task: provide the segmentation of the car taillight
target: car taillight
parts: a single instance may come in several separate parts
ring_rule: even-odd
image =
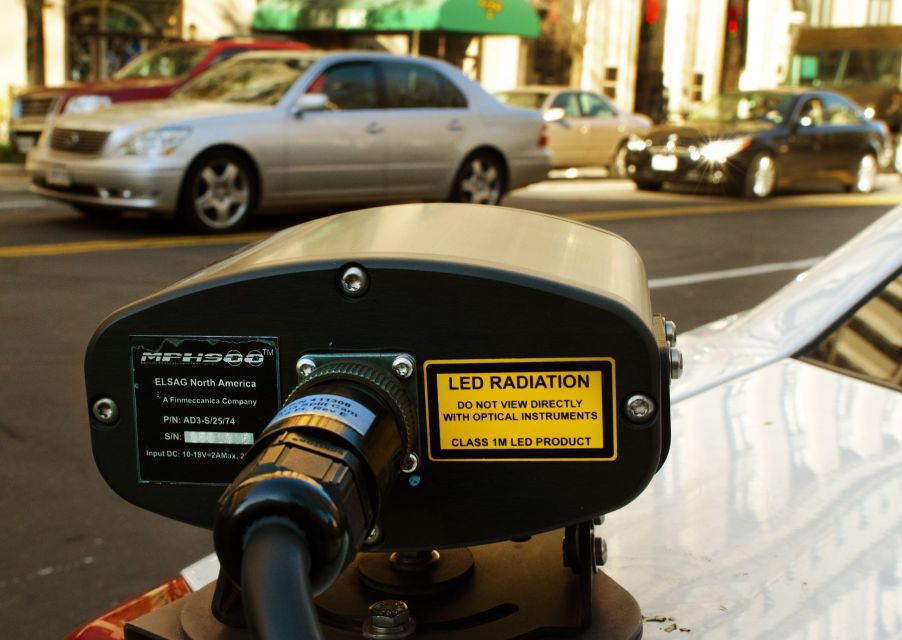
[[[64,640],[123,640],[125,624],[148,613],[153,610],[175,601],[191,592],[190,588],[183,578],[179,577],[168,581],[140,595],[117,606],[96,619],[82,626],[68,635]]]
[[[546,147],[548,143],[548,124],[543,124],[542,128],[539,135],[537,143],[540,148]]]

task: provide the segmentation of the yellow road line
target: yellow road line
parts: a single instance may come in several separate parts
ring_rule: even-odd
[[[206,237],[192,236],[162,237],[133,240],[102,240],[81,242],[12,246],[0,247],[0,258],[32,257],[94,252],[205,246],[244,244],[262,239],[272,234],[263,232],[248,233]]]
[[[710,204],[696,204],[661,207],[563,213],[557,215],[574,221],[595,222],[610,220],[639,219],[760,212],[778,209],[830,208],[850,206],[880,206],[902,204],[902,195],[882,194],[875,195],[845,196],[837,203],[834,194],[779,198],[758,202],[726,202]],[[0,258],[35,257],[95,252],[245,244],[268,237],[272,234],[264,231],[218,236],[189,236],[161,237],[131,240],[103,240],[80,242],[10,246],[0,246]]]
[[[850,206],[881,206],[902,204],[902,195],[883,194],[879,195],[844,196],[840,203],[828,196],[805,196],[793,198],[780,198],[751,203],[746,202],[721,203],[700,205],[696,204],[665,207],[562,213],[557,215],[573,220],[584,222],[596,222],[608,220],[637,219],[688,216],[725,214],[747,212],[758,212],[782,209],[830,208]]]

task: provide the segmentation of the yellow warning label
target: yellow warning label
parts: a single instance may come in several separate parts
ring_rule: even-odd
[[[612,358],[565,359],[463,360],[427,361],[424,366],[427,395],[427,420],[430,460],[612,460],[616,458],[616,437],[614,403],[614,362]]]

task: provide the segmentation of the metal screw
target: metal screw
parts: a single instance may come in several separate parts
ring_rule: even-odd
[[[671,379],[677,379],[681,377],[683,369],[683,357],[681,351],[675,347],[671,347],[669,351],[670,363],[670,373]]]
[[[353,297],[359,297],[365,294],[369,285],[369,278],[367,274],[361,267],[355,266],[350,266],[344,270],[340,277],[340,285],[343,292],[347,295]]]
[[[415,367],[415,362],[409,355],[399,355],[392,361],[392,369],[396,376],[401,379],[407,379],[413,374]]]
[[[368,545],[376,544],[380,540],[382,536],[381,532],[381,528],[377,525],[375,525],[363,542]]]
[[[651,419],[655,412],[655,403],[653,399],[643,394],[635,394],[627,399],[625,406],[625,411],[629,419],[634,422],[645,422]]]
[[[402,467],[402,472],[407,473],[412,473],[418,469],[419,465],[419,458],[417,454],[411,451],[406,458],[403,466]]]
[[[95,418],[100,422],[104,424],[113,424],[119,419],[119,410],[115,401],[108,397],[104,397],[95,401],[92,406],[92,412]]]
[[[317,367],[315,361],[308,357],[303,356],[298,359],[296,366],[296,371],[299,377],[304,377],[308,375]]]
[[[676,345],[677,337],[677,331],[676,326],[674,322],[669,320],[665,320],[664,324],[665,336],[666,340],[672,345]]]
[[[416,625],[410,614],[408,606],[404,601],[396,600],[384,600],[375,603],[369,607],[370,615],[363,625],[363,637],[369,640],[397,639],[409,637],[413,632]]]
[[[596,573],[600,571],[602,566],[606,564],[608,555],[607,546],[605,539],[599,536],[596,536],[593,541],[593,556],[594,572]]]

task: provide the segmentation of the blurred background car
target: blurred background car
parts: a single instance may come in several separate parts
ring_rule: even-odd
[[[69,203],[85,215],[102,215],[125,207],[178,216],[189,225],[206,233],[235,230],[256,210],[302,204],[370,203],[412,200],[449,200],[497,205],[506,191],[544,179],[549,169],[543,118],[537,113],[505,106],[456,68],[440,61],[375,53],[308,52],[247,52],[193,80],[165,101],[135,103],[91,113],[61,115],[27,158],[32,192]]]
[[[37,87],[20,94],[13,102],[9,124],[10,143],[16,152],[23,155],[32,149],[45,126],[48,118],[61,114],[87,112],[118,102],[162,99],[207,69],[241,52],[263,49],[282,49],[299,50],[310,49],[306,44],[297,42],[257,40],[246,38],[217,40],[213,42],[189,42],[165,46],[137,56],[108,80],[84,83],[71,83],[58,87]]]
[[[631,134],[641,134],[652,126],[652,121],[647,116],[629,113],[618,108],[602,96],[594,92],[571,89],[564,87],[528,86],[495,93],[497,98],[507,105],[541,111],[549,124],[548,135],[553,167],[560,168],[595,166],[608,167],[610,174],[618,177],[625,176],[627,141]]]
[[[859,107],[845,97],[832,92],[785,89],[779,90],[743,91],[722,94],[691,112],[683,125],[665,125],[654,127],[645,137],[635,136],[628,142],[627,171],[640,190],[659,190],[664,183],[726,187],[732,194],[752,198],[769,197],[776,188],[786,186],[821,187],[825,184],[844,184],[849,191],[867,193],[874,189],[878,172],[892,161],[893,149],[888,128],[884,122],[869,120]]]

